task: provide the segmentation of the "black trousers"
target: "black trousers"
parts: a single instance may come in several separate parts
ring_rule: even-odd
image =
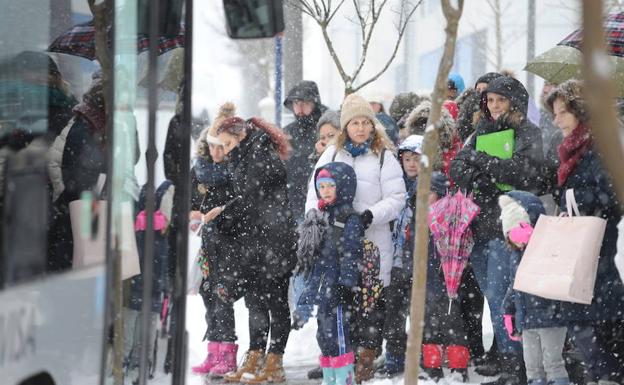
[[[482,330],[482,320],[484,304],[484,297],[480,289],[471,266],[469,264],[464,272],[461,285],[459,291],[461,302],[460,301],[461,314],[464,324],[464,329],[466,333],[468,341],[468,347],[470,351],[471,357],[480,357],[484,355],[484,350]],[[493,347],[497,346],[494,343]]]
[[[270,332],[270,341],[268,353],[283,354],[289,337],[291,322],[288,300],[289,275],[272,279],[268,279],[259,272],[249,279],[245,297],[245,304],[249,311],[249,318],[250,350],[265,350]]]
[[[205,340],[216,342],[235,342],[237,339],[235,332],[235,322],[233,302],[224,301],[217,296],[214,285],[212,285],[210,281],[206,280],[201,284],[200,292],[206,309],[205,318],[207,326],[207,330],[204,337]]]
[[[406,328],[406,322],[409,315],[410,307],[411,285],[411,279],[406,274],[398,274],[393,270],[391,285],[383,289],[385,301],[385,319],[383,327],[383,336],[386,340],[386,351],[396,357],[405,356],[407,339]]]

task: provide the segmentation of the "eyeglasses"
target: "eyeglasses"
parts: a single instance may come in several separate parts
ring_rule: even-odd
[[[348,124],[348,126],[355,127],[362,127],[369,128],[373,126],[373,122],[371,120],[365,119],[367,120],[359,120],[361,121],[355,120],[351,120]]]

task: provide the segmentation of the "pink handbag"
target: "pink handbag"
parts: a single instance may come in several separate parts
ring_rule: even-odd
[[[592,301],[600,251],[606,227],[606,220],[598,217],[588,216],[581,216],[572,189],[566,191],[567,211],[567,216],[552,216],[540,215],[517,270],[513,289],[549,299],[586,304],[590,304]]]

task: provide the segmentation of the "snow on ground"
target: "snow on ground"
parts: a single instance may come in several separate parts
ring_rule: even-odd
[[[317,365],[320,350],[316,342],[316,321],[313,317],[301,330],[291,332],[284,356],[284,364],[288,379],[287,383],[291,385],[319,385],[321,380],[307,380],[307,371]],[[201,385],[210,384],[203,377],[192,374],[190,367],[196,365],[204,359],[206,354],[206,343],[202,339],[206,327],[204,319],[204,307],[200,295],[188,295],[187,300],[187,328],[189,340],[188,345],[188,363],[186,385]],[[239,345],[238,362],[240,363],[247,348],[249,340],[248,325],[248,312],[242,299],[235,304],[236,331]],[[171,378],[160,371],[162,367],[161,361],[164,357],[164,343],[159,343],[158,373],[149,383],[155,385],[171,385]],[[486,346],[490,346],[492,339],[492,332],[489,317],[489,310],[486,303],[484,311],[484,324],[489,326],[484,327],[484,338]],[[403,376],[392,379],[375,379],[364,384],[368,385],[403,385]],[[191,236],[189,242],[190,255],[194,256],[200,244],[199,237]],[[470,384],[478,384],[485,379],[477,375],[471,369],[470,374]],[[458,385],[462,382],[452,381],[439,382],[438,385]],[[422,381],[421,385],[437,385],[432,381]],[[189,258],[191,263],[194,258]]]

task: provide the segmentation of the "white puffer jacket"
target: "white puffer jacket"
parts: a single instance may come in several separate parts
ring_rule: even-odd
[[[406,193],[402,169],[398,161],[390,151],[385,152],[383,164],[380,168],[380,156],[370,152],[355,158],[344,149],[340,149],[337,154],[335,145],[329,145],[315,165],[315,170],[324,165],[331,162],[335,154],[334,162],[343,162],[353,167],[357,178],[357,187],[353,207],[358,212],[362,212],[368,209],[373,213],[373,220],[370,226],[366,231],[365,236],[377,245],[381,252],[380,277],[386,286],[390,286],[390,275],[393,259],[393,247],[389,223],[395,219],[404,205]],[[310,178],[305,208],[306,212],[313,208],[317,208],[318,202],[313,179]]]

